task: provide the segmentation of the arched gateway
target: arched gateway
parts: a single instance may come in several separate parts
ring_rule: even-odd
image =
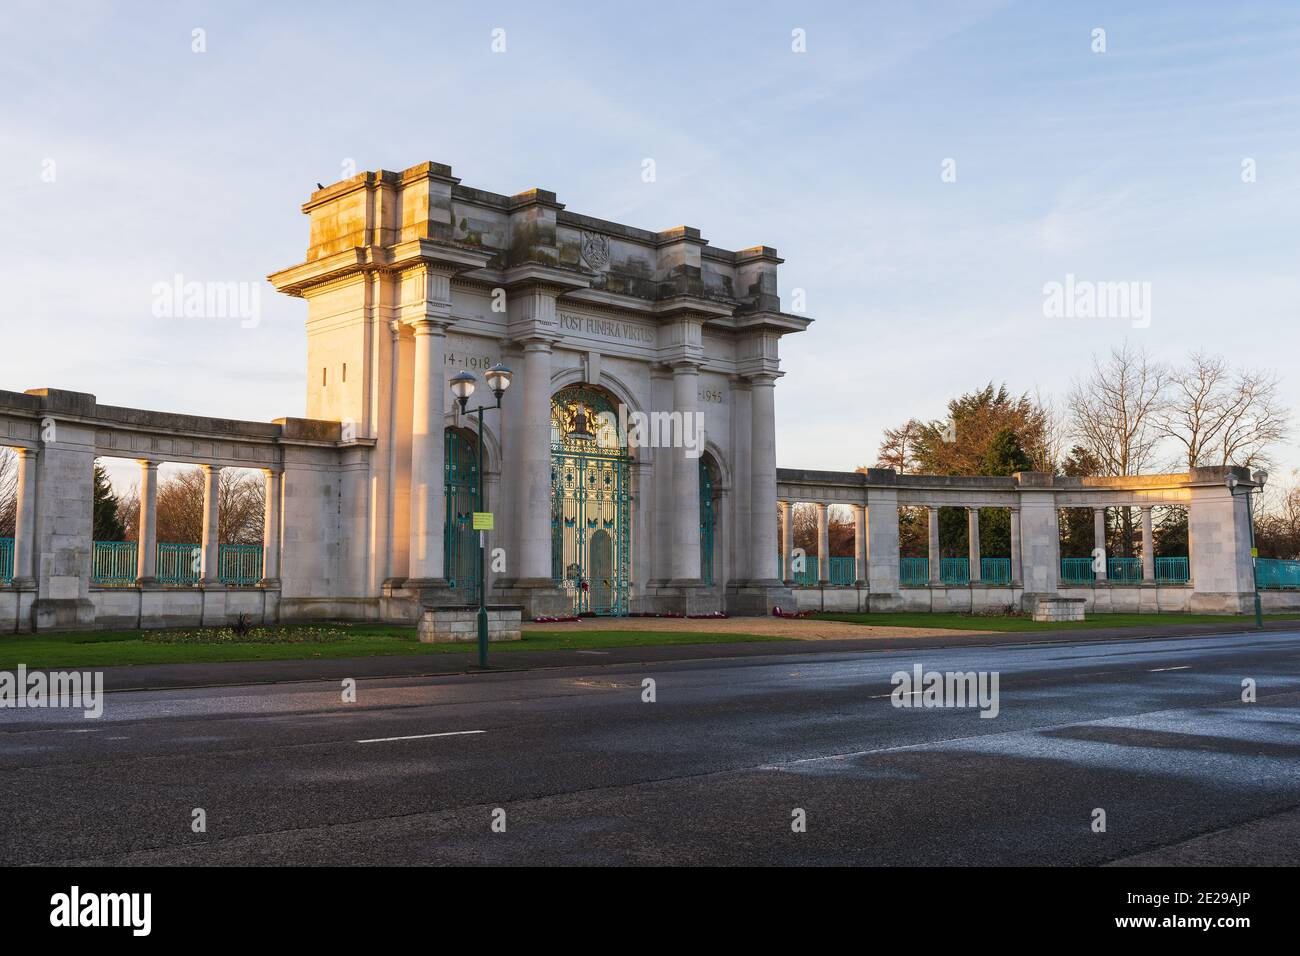
[[[568,593],[574,613],[615,615],[628,613],[631,564],[631,517],[630,458],[626,435],[620,431],[616,403],[608,393],[594,386],[578,385],[565,388],[551,398],[552,577]]]
[[[370,171],[316,191],[303,208],[312,221],[306,261],[270,277],[278,290],[308,301],[308,416],[343,423],[357,445],[339,481],[348,528],[321,561],[338,572],[333,592],[373,599],[382,619],[412,619],[428,604],[469,602],[476,597],[477,539],[469,524],[475,509],[493,514],[486,596],[490,603],[522,603],[528,616],[575,613],[764,612],[789,597],[777,577],[775,406],[779,338],[807,327],[810,319],[781,311],[775,250],[764,245],[733,252],[713,246],[690,226],[655,232],[568,212],[552,193],[537,188],[510,196],[462,186],[447,166],[429,162],[398,172]],[[447,381],[462,369],[478,374],[499,361],[515,372],[501,409],[487,412],[483,501],[477,499],[476,417],[459,417]],[[482,382],[469,407],[493,400]],[[716,467],[701,465],[706,446]]]

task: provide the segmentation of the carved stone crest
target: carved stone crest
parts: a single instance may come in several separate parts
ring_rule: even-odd
[[[599,233],[583,232],[581,243],[581,256],[588,266],[594,270],[598,271],[608,266],[611,256],[611,250],[609,238]]]

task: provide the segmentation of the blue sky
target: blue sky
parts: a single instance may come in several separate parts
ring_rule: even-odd
[[[428,159],[449,163],[467,184],[509,194],[533,186],[554,190],[569,209],[653,229],[690,224],[719,246],[775,245],[783,256],[782,295],[805,288],[812,329],[783,341],[777,448],[781,465],[847,469],[874,460],[882,429],[913,416],[940,417],[948,397],[990,381],[1061,396],[1094,353],[1126,340],[1170,361],[1197,347],[1282,374],[1288,404],[1300,409],[1297,241],[1300,206],[1300,10],[1294,3],[517,3],[261,4],[8,2],[0,25],[0,205],[7,228],[0,232],[0,388],[60,387],[93,392],[105,403],[259,420],[304,413],[305,304],[263,288],[261,323],[153,317],[152,286],[178,273],[197,280],[254,281],[303,257],[307,222],[297,209],[316,183],[339,180],[349,159],[360,169],[400,169]],[[1152,323],[1043,317],[1043,283],[1078,278],[1151,283]],[[1295,439],[1279,453],[1282,469],[1300,465]],[[207,52],[191,52],[193,28],[206,30]],[[806,30],[807,53],[791,52],[793,29]],[[657,182],[641,181],[642,159],[656,160]],[[505,29],[506,53],[491,52],[493,29]],[[1106,53],[1092,52],[1094,28],[1106,30]],[[942,182],[941,163],[956,160],[956,182]],[[1242,160],[1255,161],[1256,182],[1242,183]]]

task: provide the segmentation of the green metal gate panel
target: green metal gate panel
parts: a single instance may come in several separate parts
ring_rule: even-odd
[[[463,604],[478,604],[477,576],[478,550],[472,523],[473,512],[478,509],[478,463],[476,443],[456,429],[445,429],[445,482],[444,573],[449,585]]]
[[[712,472],[702,456],[699,460],[699,501],[700,523],[700,567],[701,579],[704,586],[712,588],[715,584],[714,545],[716,522],[714,507],[714,493]]]
[[[612,399],[601,390],[581,385],[564,389],[552,398],[552,575],[571,595],[574,612],[604,615],[627,614],[631,572],[629,457]]]

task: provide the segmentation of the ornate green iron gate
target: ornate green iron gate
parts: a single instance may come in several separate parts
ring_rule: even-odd
[[[713,474],[702,456],[699,460],[699,487],[700,535],[700,574],[703,585],[712,588],[715,584],[714,553],[714,541],[716,521],[714,510]]]
[[[445,480],[446,512],[444,539],[445,576],[450,586],[465,604],[477,604],[477,547],[475,533],[472,528],[472,513],[477,510],[478,486],[478,471],[477,448],[474,441],[455,429],[445,429]]]
[[[552,577],[571,594],[574,612],[619,616],[627,613],[631,566],[629,462],[625,436],[619,433],[617,412],[611,398],[604,392],[586,385],[566,387],[552,398]]]

